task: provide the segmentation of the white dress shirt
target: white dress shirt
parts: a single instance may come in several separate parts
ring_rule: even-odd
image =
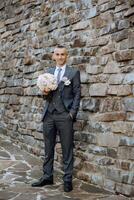
[[[63,70],[61,71],[60,76],[60,81],[61,81],[64,75],[66,69],[66,65],[65,65],[61,67],[56,66],[56,68],[54,74],[54,75],[57,80],[58,70],[59,68]]]

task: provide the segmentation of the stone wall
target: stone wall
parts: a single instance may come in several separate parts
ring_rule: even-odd
[[[56,44],[65,44],[69,50],[70,57],[68,61],[69,64],[80,69],[81,73],[82,92],[80,109],[78,115],[78,121],[74,124],[75,134],[75,176],[109,190],[129,196],[134,196],[134,59],[134,0],[28,0],[3,0],[0,4],[0,117],[1,115],[0,128],[2,133],[21,143],[22,147],[37,155],[43,155],[43,142],[41,116],[43,108],[44,102],[36,86],[36,80],[39,74],[43,73],[46,68],[55,65],[51,60],[51,55]],[[55,157],[57,161],[61,161],[61,153],[60,144],[57,144],[57,151],[59,153]]]

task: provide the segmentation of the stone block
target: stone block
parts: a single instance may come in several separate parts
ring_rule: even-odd
[[[121,50],[123,51],[118,51],[114,53],[114,57],[117,62],[125,61],[134,59],[134,51],[130,50]]]
[[[124,74],[113,74],[111,75],[110,76],[110,77],[108,81],[109,85],[110,84],[116,85],[117,83],[117,85],[122,83],[123,80],[125,76]]]
[[[126,74],[124,80],[123,79],[123,84],[134,84],[134,73],[133,72],[131,73]]]
[[[105,56],[100,57],[100,62],[99,60],[100,64],[100,65],[104,66],[108,63],[109,57],[104,55]]]
[[[109,167],[108,169],[107,167],[105,174],[106,172],[106,177],[111,180],[117,182],[122,183],[125,179],[127,181],[128,180],[129,172],[121,170],[122,169],[118,169],[114,167]]]
[[[101,133],[103,132],[107,132],[111,131],[111,127],[109,126],[105,123],[98,122],[92,121],[88,121],[87,123],[86,130],[87,130],[92,133],[99,133],[97,132]]]
[[[0,29],[4,27],[5,26],[5,22],[4,21],[0,21]]]
[[[72,43],[71,44],[72,49],[73,48],[78,48],[76,47],[81,48],[85,46],[85,43],[82,39],[78,38],[79,39],[74,39]]]
[[[87,21],[83,21],[79,22],[78,23],[74,25],[72,30],[76,31],[80,30],[84,30],[84,29],[88,28],[89,24],[89,23],[88,19]]]
[[[133,127],[133,123],[132,122],[120,121],[116,121],[110,124],[110,125],[112,132],[117,133],[124,134],[126,136],[132,136],[133,134],[133,130],[134,132]]]
[[[74,56],[76,57],[71,57],[69,61],[71,62],[69,62],[71,66],[72,64],[75,65],[81,64],[84,63],[88,63],[89,61],[89,57],[79,56]]]
[[[90,74],[98,74],[102,72],[102,69],[100,65],[92,65],[90,64],[86,66],[86,72]]]
[[[123,194],[127,196],[133,197],[134,195],[134,186],[132,185],[125,184],[119,183],[117,183],[116,186],[116,192],[119,193]]]
[[[102,12],[104,12],[110,9],[112,9],[116,7],[117,2],[115,1],[110,1],[110,2],[102,4],[101,6],[100,4],[100,9],[98,9]]]
[[[119,44],[119,50],[122,50],[120,51],[125,50],[129,48],[128,45],[128,39],[124,40]]]
[[[100,30],[99,35],[102,36],[109,34],[111,32],[111,28],[110,25],[108,25],[106,26]]]
[[[95,46],[99,47],[97,46],[103,46],[107,44],[108,44],[109,40],[109,38],[105,37],[101,37],[98,39],[99,38],[93,39],[88,39],[87,42],[87,47],[97,47]]]
[[[95,155],[99,155],[103,156],[107,154],[107,152],[106,148],[98,146],[92,145],[91,144],[88,148],[88,153],[91,153]]]
[[[19,87],[13,87],[11,88],[5,88],[5,94],[13,94],[16,95],[14,94],[19,95],[23,95],[24,93],[23,88]]]
[[[124,16],[127,17],[128,17],[134,14],[134,12],[133,8],[129,8],[125,13]]]
[[[127,97],[123,99],[123,103],[125,107],[126,112],[127,111],[134,112],[134,98],[132,97]]]
[[[82,162],[80,158],[79,157],[75,157],[74,160],[74,168],[80,170],[81,168],[81,162]]]
[[[99,109],[99,100],[97,99],[89,98],[86,98],[82,99],[82,110],[87,111],[93,112],[97,112]]]
[[[134,121],[134,113],[127,113],[126,120],[129,121]]]
[[[75,122],[73,127],[74,129],[75,130],[82,131],[85,125],[85,121],[83,120],[79,120]]]
[[[113,74],[121,72],[120,71],[118,63],[114,62],[116,61],[111,61],[109,62],[108,62],[104,69],[103,73]]]
[[[94,120],[104,122],[118,121],[122,121],[123,119],[123,122],[126,118],[126,113],[124,112],[107,112],[109,113],[97,114],[93,117]]]
[[[120,20],[118,26],[118,30],[126,29],[129,28],[130,25],[128,20],[124,19],[125,20]]]
[[[118,90],[117,95],[120,96],[127,96],[132,94],[132,90],[130,85],[120,85],[118,88]]]
[[[104,188],[109,191],[113,191],[114,193],[115,187],[115,182],[109,179],[104,179]],[[114,200],[115,196],[113,199]],[[108,199],[107,198],[107,200],[108,200]],[[109,198],[109,200],[110,200],[110,199]],[[111,200],[112,200],[112,199],[111,198]],[[122,200],[123,200],[123,199],[122,198]]]
[[[89,89],[89,92],[90,96],[106,96],[107,86],[107,84],[103,83],[98,84],[100,83],[95,83],[97,84],[92,84]]]
[[[87,96],[88,98],[89,94],[89,88],[87,84],[81,84],[81,97],[86,97]]]
[[[100,166],[100,165],[105,166],[107,166],[114,165],[115,161],[114,159],[107,157],[98,157],[100,158],[96,159],[97,164]]]
[[[115,7],[115,13],[119,13],[122,12],[126,10],[129,8],[128,4],[125,4],[125,2],[123,2],[124,0],[120,4]],[[124,3],[124,4],[123,3]]]
[[[83,48],[83,55],[86,56],[95,56],[97,52],[98,48],[99,47],[93,47],[89,48]]]
[[[89,74],[89,83],[107,83],[109,78],[109,75],[107,74],[97,74],[99,75],[94,75],[90,76]]]
[[[33,96],[34,96],[38,95],[39,91],[37,87],[27,87],[29,88],[24,88],[24,95]]]
[[[132,94],[131,86],[127,85],[109,85],[108,88],[107,94],[115,95],[120,96],[126,96]]]
[[[88,83],[89,76],[86,72],[82,70],[80,73],[81,84],[82,83]]]
[[[105,16],[100,15],[98,16],[97,16],[91,20],[92,24],[92,27],[96,29],[102,28],[107,25],[107,18],[106,20]],[[108,13],[106,14],[108,15]],[[107,16],[107,17],[108,17],[109,16]]]
[[[116,167],[121,169],[124,170],[129,171],[130,169],[131,163],[127,161],[123,160],[117,160],[116,163]]]
[[[76,175],[76,177],[85,181],[88,181],[90,184],[91,180],[91,176],[92,174],[84,172],[81,170],[79,170]]]
[[[107,155],[108,157],[117,158],[117,148],[109,148],[108,146],[107,151]]]
[[[119,144],[119,146],[133,146],[134,148],[134,138],[132,137],[121,137]]]
[[[104,183],[102,182],[104,182],[103,177],[102,175],[98,173],[94,173],[93,175],[92,173],[91,183],[96,185],[103,186]]]
[[[110,148],[118,147],[120,139],[118,135],[114,135],[113,133],[107,132],[108,133],[103,133],[97,134],[97,144],[100,146],[106,147],[107,146]]]
[[[5,25],[13,24],[21,20],[22,16],[20,15],[13,18],[10,18],[5,21]]]
[[[101,55],[104,55],[112,53],[115,51],[115,45],[112,43],[111,43],[107,45],[103,47],[102,47],[100,51],[101,51]]]
[[[134,159],[134,148],[130,146],[120,146],[118,149],[118,155],[120,159],[131,160],[133,161]]]
[[[33,56],[29,55],[25,56],[24,60],[24,64],[27,65],[32,65],[34,63],[34,59]],[[27,70],[28,70],[28,69],[27,68]]]
[[[98,11],[96,6],[95,6],[91,8],[86,10],[87,11],[83,12],[83,17],[87,19],[90,19],[98,15]]]
[[[10,105],[15,104],[16,105],[17,104],[18,106],[19,102],[19,97],[18,99],[17,95],[11,95],[9,101],[9,103]]]
[[[0,103],[7,103],[8,102],[10,97],[6,95],[1,95],[0,98]]]
[[[82,18],[82,14],[81,11],[76,12],[72,13],[69,17],[69,24],[74,24],[79,22],[79,20],[80,22]]]
[[[126,29],[124,30],[122,30],[119,32],[114,33],[112,37],[116,42],[119,42],[123,40],[128,38],[128,30]]]
[[[134,48],[134,33],[132,32],[130,32],[128,36],[128,47],[130,48]]]
[[[12,35],[12,31],[8,31],[4,32],[1,36],[1,39],[4,39]]]
[[[82,164],[82,170],[86,172],[94,173],[98,172],[98,168],[97,164],[89,162],[90,161],[84,161]]]

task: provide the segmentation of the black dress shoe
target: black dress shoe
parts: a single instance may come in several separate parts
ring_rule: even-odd
[[[42,177],[39,179],[40,180],[34,183],[33,182],[31,186],[34,187],[41,187],[47,185],[52,185],[53,183],[53,179],[49,180],[50,179],[44,179],[46,178]]]
[[[73,190],[72,182],[64,182],[64,190],[65,192],[69,192]]]

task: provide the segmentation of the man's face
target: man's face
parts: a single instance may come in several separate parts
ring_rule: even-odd
[[[54,51],[53,58],[56,62],[57,67],[58,66],[62,66],[66,63],[68,54],[67,55],[67,50],[64,48],[56,48]]]

